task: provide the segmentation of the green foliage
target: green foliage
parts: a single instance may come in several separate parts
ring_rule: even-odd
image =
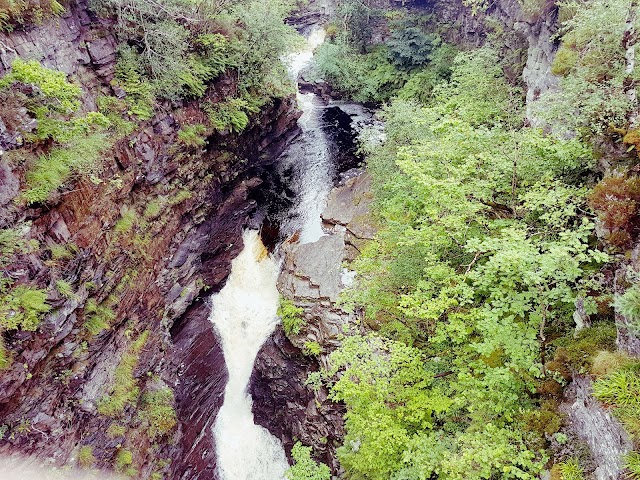
[[[117,84],[121,86],[127,95],[126,100],[129,115],[134,115],[143,120],[147,120],[151,118],[153,114],[155,100],[152,86],[142,75],[143,69],[140,65],[140,60],[139,56],[131,47],[121,46],[118,51],[118,59],[115,69],[115,79]]]
[[[74,172],[81,173],[87,173],[99,167],[99,161],[101,157],[101,152],[111,144],[104,133],[96,133],[86,136],[78,136],[74,138],[64,147],[53,148],[49,153],[40,155],[26,175],[27,185],[27,190],[23,192],[22,197],[28,204],[45,202],[53,192],[65,184],[70,178]]]
[[[114,226],[114,232],[119,235],[129,234],[137,224],[138,218],[137,212],[132,209],[126,209],[122,214]]]
[[[105,303],[98,304],[95,299],[88,299],[84,307],[84,312],[85,318],[83,327],[93,336],[97,335],[106,329],[110,328],[111,324],[116,317],[115,311]]]
[[[563,8],[571,10],[573,14],[564,21],[562,44],[553,67],[554,74],[562,75],[559,91],[545,93],[535,114],[550,123],[558,130],[571,132],[577,130],[586,135],[601,134],[611,126],[624,127],[628,125],[629,117],[637,108],[634,98],[627,93],[634,87],[637,76],[637,66],[632,69],[625,56],[628,48],[633,49],[635,40],[627,31],[630,27],[637,30],[640,25],[640,7],[629,0],[613,0],[606,2],[596,0],[564,2]]]
[[[278,309],[278,316],[281,318],[284,332],[287,336],[298,335],[303,327],[307,324],[302,315],[303,309],[297,306],[290,300],[281,297]]]
[[[621,295],[616,295],[614,301],[614,307],[618,313],[625,317],[629,323],[636,331],[640,332],[640,284],[635,284],[630,287]]]
[[[56,288],[61,295],[67,299],[71,299],[76,298],[76,295],[72,285],[68,282],[64,280],[56,280]]]
[[[596,398],[606,403],[617,406],[633,406],[640,409],[640,376],[636,368],[627,367],[614,372],[603,378],[597,380],[593,385],[593,393]]]
[[[285,474],[286,480],[330,480],[331,474],[329,467],[324,464],[319,464],[311,458],[311,448],[303,446],[300,442],[296,442],[292,449],[292,456],[295,463]]]
[[[62,15],[65,11],[64,7],[56,0],[28,0],[24,1],[16,0],[2,0],[0,3],[0,31],[11,31],[17,28],[21,28],[31,24],[39,24],[48,18]]]
[[[0,89],[5,88],[15,82],[20,82],[36,86],[44,96],[51,102],[48,106],[52,110],[62,113],[70,113],[78,109],[80,105],[79,100],[81,93],[81,89],[76,85],[69,83],[65,73],[44,67],[38,62],[34,60],[26,61],[16,57],[12,65],[11,72],[4,76],[0,81]]]
[[[95,456],[93,454],[93,447],[89,445],[84,445],[79,449],[78,454],[77,460],[79,465],[83,468],[91,468],[94,464],[96,460]]]
[[[623,459],[625,468],[627,469],[626,475],[632,480],[636,480],[640,479],[640,453],[636,452],[629,452]]]
[[[474,126],[485,124],[495,125],[500,124],[505,124],[509,126],[520,126],[522,122],[521,102],[523,93],[506,82],[497,51],[489,47],[484,47],[478,50],[458,53],[453,61],[451,81],[440,85],[435,92],[436,102],[441,103],[447,113],[454,115]]]
[[[118,470],[123,471],[127,469],[133,462],[133,456],[131,451],[126,449],[119,449],[115,460],[115,464]]]
[[[231,98],[222,102],[213,104],[209,103],[204,105],[205,111],[208,115],[209,122],[213,128],[220,132],[230,131],[237,132],[241,132],[249,125],[249,119],[247,112],[252,113],[256,112],[250,106],[246,99],[239,98]]]
[[[206,143],[204,136],[206,133],[206,127],[201,124],[197,124],[193,125],[184,125],[178,132],[178,141],[186,146],[195,148],[199,147],[203,147]]]
[[[173,391],[167,387],[158,390],[145,393],[142,397],[142,407],[138,414],[139,418],[142,422],[143,427],[147,429],[150,439],[153,440],[168,434],[174,429],[177,424],[177,415],[174,406],[174,396]]]
[[[116,417],[120,415],[128,405],[130,405],[138,399],[140,392],[137,380],[134,376],[134,371],[138,363],[139,355],[146,342],[149,335],[149,331],[144,331],[131,345],[128,350],[124,353],[114,373],[114,381],[109,389],[110,393],[104,396],[99,400],[97,408],[100,414],[111,417]]]
[[[30,331],[36,330],[45,314],[50,311],[51,307],[46,302],[47,294],[45,290],[35,288],[28,285],[19,285],[12,288],[4,288],[0,289],[0,331],[20,329]]]
[[[158,3],[150,0],[94,0],[94,8],[104,15],[116,16],[118,35],[121,45],[116,73],[117,81],[127,93],[130,112],[143,120],[152,117],[153,96],[172,100],[203,97],[210,82],[226,70],[235,69],[239,72],[239,94],[251,93],[255,98],[282,95],[282,79],[275,80],[274,72],[284,73],[280,60],[297,34],[283,22],[292,7],[291,3],[278,0],[266,1],[248,0],[233,3],[222,0],[195,0],[186,2],[179,0],[162,0]]]
[[[339,43],[335,44],[326,43],[318,49],[316,56],[317,67],[321,76],[327,79],[337,88],[358,101],[385,101],[391,98],[396,91],[403,86],[406,80],[406,73],[401,71],[389,61],[389,53],[385,47],[379,47],[368,53],[364,54],[358,53],[346,44]]]
[[[441,43],[441,39],[438,35],[425,33],[420,27],[402,24],[393,30],[390,38],[387,42],[389,49],[389,56],[391,60],[398,68],[405,69],[410,69],[423,66],[431,61],[433,53]]]
[[[588,189],[578,183],[594,164],[592,150],[578,139],[559,139],[533,128],[522,128],[522,94],[506,82],[497,52],[486,47],[456,55],[449,80],[438,84],[427,107],[397,99],[384,110],[386,137],[382,145],[365,146],[375,196],[374,213],[380,228],[375,239],[366,245],[352,265],[358,273],[356,284],[345,294],[344,303],[364,310],[366,326],[378,334],[346,337],[330,358],[331,369],[324,375],[333,399],[346,403],[346,438],[338,454],[349,478],[438,478],[442,479],[537,478],[546,461],[547,438],[557,432],[560,424],[552,403],[539,410],[541,385],[570,375],[568,364],[590,367],[592,358],[615,341],[615,324],[603,321],[573,337],[573,317],[578,299],[588,315],[595,315],[600,292],[599,269],[610,257],[595,247],[593,218],[587,212]],[[550,335],[567,340],[557,348],[553,362],[548,360]],[[316,375],[308,381],[316,387]]]
[[[558,464],[558,469],[561,475],[561,480],[584,480],[584,471],[577,459],[570,459],[566,461]]]
[[[306,355],[313,356],[317,356],[321,354],[322,352],[322,348],[320,344],[318,342],[314,341],[306,341],[303,346],[303,353]]]

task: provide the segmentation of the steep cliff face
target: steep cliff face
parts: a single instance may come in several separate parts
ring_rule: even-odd
[[[241,232],[254,205],[248,195],[261,181],[248,174],[275,157],[297,131],[294,99],[275,100],[255,116],[243,134],[215,134],[204,148],[184,147],[176,137],[181,125],[201,116],[196,104],[163,105],[150,121],[140,124],[132,134],[117,142],[104,156],[101,168],[90,179],[82,177],[68,183],[43,206],[28,207],[17,199],[25,176],[20,166],[0,159],[0,226],[28,225],[27,238],[37,240],[40,247],[22,256],[9,268],[14,281],[27,281],[47,290],[52,310],[35,332],[8,332],[4,338],[12,358],[11,366],[0,372],[1,453],[34,454],[49,463],[74,465],[80,454],[82,465],[123,471],[146,478],[155,473],[168,474],[168,478],[215,478],[215,450],[210,427],[221,404],[226,376],[222,353],[208,318],[207,296],[221,288],[229,272],[231,259],[242,249]],[[93,110],[99,93],[124,94],[112,89],[116,44],[108,23],[93,16],[84,0],[72,2],[62,17],[25,30],[0,35],[0,73],[5,72],[16,55],[71,74],[83,87],[83,110]],[[175,414],[163,410],[166,418],[176,415],[177,425],[158,430],[153,424],[163,420],[152,410],[154,393],[165,391],[168,386],[175,394]],[[110,328],[91,333],[86,322],[102,306],[108,306]],[[233,79],[223,76],[207,91],[206,97],[213,102],[225,97],[233,87]],[[125,381],[131,387],[121,408],[109,409],[104,404],[118,394],[118,383]],[[2,124],[0,138],[4,151],[20,146],[17,134]],[[73,294],[64,296],[54,287],[60,279],[73,287]]]

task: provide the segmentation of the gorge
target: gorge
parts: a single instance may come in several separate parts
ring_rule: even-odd
[[[0,456],[0,478],[138,478],[154,480],[408,480],[579,479],[628,480],[640,477],[640,193],[636,48],[640,9],[633,0],[404,0],[64,0],[0,0]]]

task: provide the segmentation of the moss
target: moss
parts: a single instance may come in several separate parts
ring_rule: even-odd
[[[120,449],[116,455],[115,464],[118,470],[123,471],[127,469],[133,462],[133,457],[132,452],[126,449]]]
[[[86,445],[79,448],[78,456],[77,460],[79,465],[83,468],[89,468],[93,466],[96,460],[93,454],[93,449],[90,445]]]
[[[127,210],[122,214],[120,219],[116,223],[114,227],[115,232],[120,235],[129,233],[133,229],[137,222],[137,215],[136,211],[131,209],[132,210]]]
[[[612,352],[605,350],[601,350],[593,359],[593,364],[590,372],[599,377],[608,375],[628,365],[632,362],[631,358],[620,352]]]
[[[593,359],[601,350],[609,350],[613,351],[616,347],[615,342],[617,334],[615,324],[611,322],[601,321],[593,324],[590,328],[586,328],[579,331],[575,337],[571,333],[552,342],[557,347],[554,358],[565,365],[567,368],[583,373],[588,373],[592,366]]]
[[[562,44],[557,53],[551,69],[552,73],[557,76],[565,76],[577,65],[579,58],[578,52],[573,47]]]
[[[108,428],[106,433],[109,438],[115,438],[124,436],[127,430],[125,426],[117,423],[112,423]]]
[[[177,424],[177,415],[174,406],[174,396],[172,390],[168,388],[163,388],[159,390],[145,393],[142,399],[142,407],[138,415],[143,425],[148,431],[150,439],[154,440],[159,437],[167,435],[174,429]]]
[[[151,220],[157,218],[162,212],[165,205],[166,199],[163,197],[158,197],[148,203],[145,209],[144,214],[145,219]]]

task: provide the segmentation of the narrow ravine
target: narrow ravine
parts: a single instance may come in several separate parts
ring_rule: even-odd
[[[257,230],[247,230],[244,234],[244,251],[233,261],[231,274],[224,288],[212,298],[213,307],[210,317],[221,340],[229,376],[223,404],[214,425],[218,463],[218,474],[222,480],[282,480],[288,465],[284,449],[280,441],[265,429],[255,424],[252,412],[252,400],[248,392],[248,386],[256,356],[260,348],[276,327],[279,295],[276,285],[280,266],[276,253],[271,255],[263,244]],[[328,132],[326,114],[328,106],[316,94],[298,92],[298,104],[303,113],[298,122],[302,132],[275,163],[271,178],[266,180],[269,192],[258,207],[264,211],[262,216],[277,225],[278,235],[275,245],[269,245],[277,251],[278,242],[296,233],[300,243],[312,243],[324,235],[320,216],[341,167],[337,159],[339,146],[334,135]],[[296,81],[299,75],[313,61],[313,51],[324,41],[325,33],[322,28],[314,27],[306,34],[306,47],[286,59],[291,79]],[[350,114],[339,112],[351,124]]]
[[[279,265],[268,253],[255,230],[247,230],[244,235],[244,249],[232,263],[232,272],[224,288],[213,299],[211,319],[220,337],[229,377],[225,392],[224,402],[219,412],[214,426],[217,448],[219,476],[226,480],[280,480],[288,466],[284,450],[279,440],[272,436],[265,428],[255,425],[253,419],[251,398],[247,390],[255,358],[262,344],[275,328],[277,321],[277,312],[279,295],[276,287]]]

